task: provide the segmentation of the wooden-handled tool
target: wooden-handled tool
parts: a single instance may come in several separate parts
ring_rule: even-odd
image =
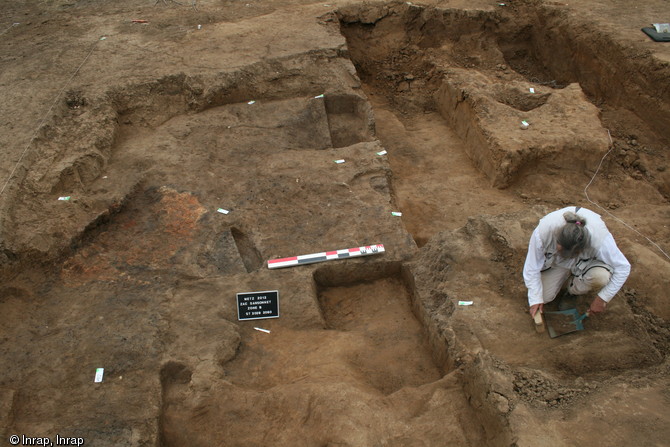
[[[545,331],[545,327],[543,319],[542,314],[538,309],[533,318],[535,326],[536,332],[538,333],[542,333]]]

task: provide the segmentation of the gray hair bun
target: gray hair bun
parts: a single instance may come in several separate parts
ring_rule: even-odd
[[[557,232],[556,237],[557,242],[563,249],[562,256],[569,257],[575,257],[586,248],[590,246],[590,236],[589,231],[585,228],[587,220],[573,212],[567,212],[563,214],[566,224]]]
[[[577,225],[585,226],[586,224],[586,219],[580,216],[573,212],[566,212],[562,215],[567,223],[571,223]]]

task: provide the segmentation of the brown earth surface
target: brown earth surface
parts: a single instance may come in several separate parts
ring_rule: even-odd
[[[640,28],[670,21],[667,0],[500,1],[322,2],[259,0],[30,0],[4,3],[0,28],[0,294],[0,445],[10,445],[10,436],[82,438],[90,446],[519,446],[665,446],[670,438],[670,306],[667,300],[670,278],[670,43],[654,43]],[[567,205],[580,205],[601,213],[634,269],[604,315],[585,319],[584,330],[553,339],[536,331],[529,316],[521,272],[529,236],[542,214]],[[269,259],[384,243],[383,254],[270,270]],[[279,318],[239,321],[236,293],[279,290]],[[95,368],[104,368],[104,381],[94,383]],[[592,297],[582,297],[577,304],[583,311]]]

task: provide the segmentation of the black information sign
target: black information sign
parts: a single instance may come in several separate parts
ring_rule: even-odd
[[[274,291],[265,291],[257,292],[237,293],[238,320],[247,320],[258,319],[275,318],[279,318],[279,294],[277,290]]]

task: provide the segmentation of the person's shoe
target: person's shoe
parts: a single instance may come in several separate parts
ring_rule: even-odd
[[[571,294],[565,291],[558,300],[557,306],[559,311],[562,311],[576,308],[577,300],[577,296]]]

